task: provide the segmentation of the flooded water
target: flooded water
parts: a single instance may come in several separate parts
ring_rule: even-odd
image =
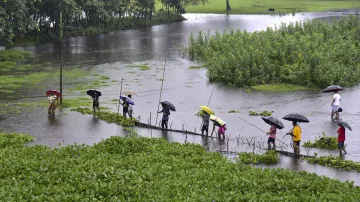
[[[210,29],[212,34],[215,30],[244,29],[251,32],[265,29],[269,26],[273,27],[283,22],[288,23],[306,19],[325,18],[348,15],[348,11],[341,12],[309,13],[281,16],[257,15],[228,15],[185,14],[187,21],[132,30],[116,31],[90,37],[76,37],[67,39],[62,43],[64,58],[65,70],[71,68],[82,68],[89,69],[94,73],[100,73],[108,75],[110,79],[119,81],[124,78],[123,89],[133,89],[139,94],[135,98],[134,115],[144,122],[149,122],[150,112],[152,117],[151,123],[155,123],[156,119],[164,62],[166,58],[164,86],[162,93],[162,100],[171,101],[176,107],[176,112],[171,113],[169,122],[174,129],[199,130],[202,120],[194,115],[199,109],[199,105],[207,105],[213,88],[214,91],[210,101],[210,106],[227,124],[227,133],[232,140],[239,137],[243,140],[255,137],[257,141],[267,141],[264,133],[238,118],[243,118],[266,131],[270,127],[258,117],[249,116],[248,111],[274,111],[273,116],[280,119],[287,114],[295,112],[307,115],[330,99],[332,95],[319,92],[288,92],[284,93],[258,92],[247,93],[242,89],[225,86],[221,84],[208,82],[205,69],[191,69],[187,67],[200,64],[182,56],[179,50],[182,46],[186,46],[190,34]],[[53,146],[77,143],[93,144],[111,136],[125,136],[122,128],[114,124],[108,124],[89,115],[84,115],[65,109],[59,111],[54,119],[48,119],[46,108],[30,112],[25,112],[20,115],[13,115],[0,120],[0,127],[5,131],[29,133],[38,139],[33,144],[41,144]],[[357,123],[360,117],[360,106],[358,102],[360,95],[360,90],[358,86],[341,91],[341,103],[343,110],[341,117],[352,127],[353,131],[347,131],[346,142],[348,154],[344,158],[360,162],[360,127]],[[233,140],[228,144],[224,141],[174,133],[166,133],[159,131],[144,129],[138,129],[139,134],[143,136],[162,137],[170,141],[183,142],[195,142],[206,146],[211,151],[225,150],[236,151],[253,151],[253,148]],[[330,136],[337,136],[337,123],[330,121],[330,101],[309,116],[310,123],[301,124],[303,132],[303,142],[310,140],[314,141],[323,131]],[[275,166],[298,170],[306,170],[342,180],[352,180],[360,186],[360,175],[356,173],[344,172],[320,166],[310,165],[305,162],[296,162],[292,159],[287,157],[281,157],[281,163]],[[34,53],[37,58],[44,63],[59,64],[59,56],[60,44],[55,42],[39,46],[23,48]],[[110,86],[97,88],[104,94],[100,98],[100,105],[108,107],[113,111],[117,111],[117,105],[111,103],[111,99],[116,99],[120,88],[120,82],[115,82]],[[320,150],[312,149],[307,151],[302,147],[302,153],[312,155],[315,151],[321,155],[338,155],[336,151]],[[291,123],[284,120],[285,129],[278,133],[278,138],[287,143],[291,142],[289,137],[282,138],[287,131],[291,129]],[[58,81],[54,81],[34,94],[42,95],[46,88],[56,88]],[[150,70],[143,71],[127,66],[149,64]],[[237,110],[241,113],[227,113],[231,110]],[[290,146],[282,149],[291,151]],[[64,100],[68,96],[65,89]],[[161,121],[161,113],[156,121]]]

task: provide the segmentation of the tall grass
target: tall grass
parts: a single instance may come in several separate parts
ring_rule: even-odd
[[[348,86],[356,85],[360,80],[360,19],[356,15],[344,18],[336,19],[331,23],[318,20],[291,23],[287,25],[282,23],[279,27],[274,28],[267,28],[267,30],[250,33],[246,31],[234,30],[222,33],[218,31],[211,37],[209,33],[199,32],[197,36],[192,34],[189,38],[189,45],[187,49],[188,53],[194,58],[205,62],[208,69],[208,74],[210,81],[220,81],[226,83],[240,86],[281,83],[321,87],[333,84]]]

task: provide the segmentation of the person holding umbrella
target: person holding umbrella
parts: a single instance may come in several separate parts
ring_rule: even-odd
[[[123,117],[126,118],[128,117],[125,115],[129,113],[129,104],[126,99],[126,97],[121,97],[121,99],[123,102],[124,103],[120,103],[123,107]]]
[[[93,98],[92,96],[93,100],[93,111],[95,112],[96,111],[95,109],[96,107],[98,111],[100,111],[99,108],[99,94],[98,96],[97,92],[95,92]]]
[[[351,128],[346,122],[340,121],[338,123],[339,129],[337,130],[338,136],[338,145],[340,156],[342,156],[342,151],[344,151],[346,155],[346,153],[347,153],[345,149],[344,143],[345,141],[345,127],[349,129],[350,131],[351,129]]]
[[[276,147],[275,143],[276,135],[276,125],[274,124],[272,124],[267,134],[268,136],[269,134],[268,143],[268,150],[272,149],[271,148],[271,143],[273,144],[273,148],[275,151]]]
[[[132,105],[129,105],[128,110],[129,117],[132,118],[133,110],[133,109]],[[133,97],[131,96],[133,95],[128,95],[129,98]]]
[[[227,130],[226,126],[226,122],[225,122],[219,118],[213,115],[210,115],[210,120],[212,120],[214,124],[213,125],[213,129],[211,135],[212,137],[214,130],[215,132],[215,126],[219,126],[218,133],[220,139],[222,134],[225,140],[225,130]]]
[[[334,114],[336,115],[335,118],[335,120],[338,120],[339,118],[339,111],[340,95],[338,94],[338,90],[337,92],[336,90],[333,96],[333,100],[331,104],[332,108],[331,119],[334,119]]]
[[[126,95],[127,95],[128,98],[132,99],[132,95],[136,95],[136,92],[132,90],[126,90],[122,93]],[[131,104],[128,106],[128,110],[127,114],[128,113],[130,118],[132,118],[133,111],[133,107]]]
[[[169,106],[167,101],[163,102],[160,102],[162,106],[162,110],[157,113],[163,113],[161,126],[164,130],[164,128],[168,129],[168,123],[170,112],[170,106]]]
[[[302,131],[300,127],[297,123],[298,122],[293,121],[293,129],[289,132],[286,134],[292,136],[293,138],[293,143],[294,153],[298,155],[300,154],[300,146]]]
[[[54,117],[55,115],[55,111],[58,104],[58,99],[56,95],[55,96],[54,92],[51,92],[51,94],[48,98],[49,104],[48,109],[48,113],[49,115]]]
[[[93,110],[95,113],[97,107],[98,111],[100,111],[99,108],[99,97],[101,96],[101,92],[93,89],[87,91],[87,95],[91,96],[93,100]]]
[[[53,116],[54,118],[55,114],[55,111],[58,104],[58,97],[61,97],[62,96],[60,92],[56,90],[48,90],[44,93],[48,96],[48,103],[49,101],[48,110],[48,114],[49,116]]]
[[[299,122],[308,123],[309,121],[306,117],[300,114],[295,113],[291,113],[282,118],[289,121],[292,121],[293,128],[285,135],[289,135],[293,137],[293,143],[294,153],[297,155],[301,154],[300,153],[300,145],[302,133],[302,131],[299,125],[298,124]]]
[[[202,108],[203,116],[202,115],[203,119],[201,130],[203,136],[204,135],[204,131],[206,131],[206,136],[208,136],[209,128],[209,126],[210,114],[214,114],[214,113],[209,107],[205,106],[200,106],[201,110]]]
[[[271,125],[270,131],[265,134],[268,135],[269,135],[268,142],[268,148],[270,151],[271,147],[271,143],[272,143],[274,147],[273,146],[274,151],[276,148],[275,141],[276,137],[276,133],[277,129],[283,129],[284,127],[282,123],[282,122],[277,119],[273,117],[262,117],[262,118],[267,124]]]

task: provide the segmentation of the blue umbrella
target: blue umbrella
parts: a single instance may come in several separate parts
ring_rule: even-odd
[[[126,96],[122,96],[121,94],[120,99],[122,100],[126,99],[124,100],[129,104],[134,105],[134,101],[130,98]]]

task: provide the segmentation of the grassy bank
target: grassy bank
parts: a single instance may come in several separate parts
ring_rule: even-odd
[[[93,146],[73,145],[54,149],[44,146],[35,146],[25,147],[20,145],[25,141],[31,141],[31,137],[23,138],[0,133],[0,151],[2,172],[0,172],[0,201],[28,201],[32,200],[43,201],[143,201],[166,201],[170,199],[174,201],[357,201],[360,197],[360,188],[353,185],[302,171],[296,172],[284,169],[264,169],[247,166],[239,162],[232,163],[220,154],[206,152],[204,148],[199,145],[190,144],[170,143],[163,139],[140,138],[136,137],[128,138],[112,137]]]
[[[344,9],[360,8],[360,1],[354,0],[343,0],[339,1],[325,0],[264,0],[229,0],[231,9],[230,14],[261,14],[282,13],[305,12],[318,12],[331,10]],[[208,2],[204,5],[201,4],[193,6],[189,6],[185,9],[187,13],[205,13],[226,14],[226,0],[208,0]],[[275,11],[268,11],[269,7],[275,9]]]
[[[210,81],[216,81],[238,86],[254,86],[259,89],[264,89],[271,86],[265,84],[277,84],[283,89],[283,84],[288,84],[295,85],[291,88],[300,88],[298,86],[322,88],[330,85],[337,84],[343,86],[353,86],[358,84],[360,80],[360,20],[357,15],[336,20],[331,24],[323,21],[317,20],[285,24],[280,24],[277,29],[269,28],[267,30],[251,33],[239,30],[222,33],[217,31],[212,37],[209,33],[200,32],[190,36],[187,51],[192,58],[205,62],[205,66],[208,67],[208,76]]]
[[[262,84],[264,85],[260,85],[252,86],[251,88],[258,91],[266,91],[279,92],[283,92],[300,91],[312,91],[317,90],[316,88],[312,88],[303,86],[287,84]]]

